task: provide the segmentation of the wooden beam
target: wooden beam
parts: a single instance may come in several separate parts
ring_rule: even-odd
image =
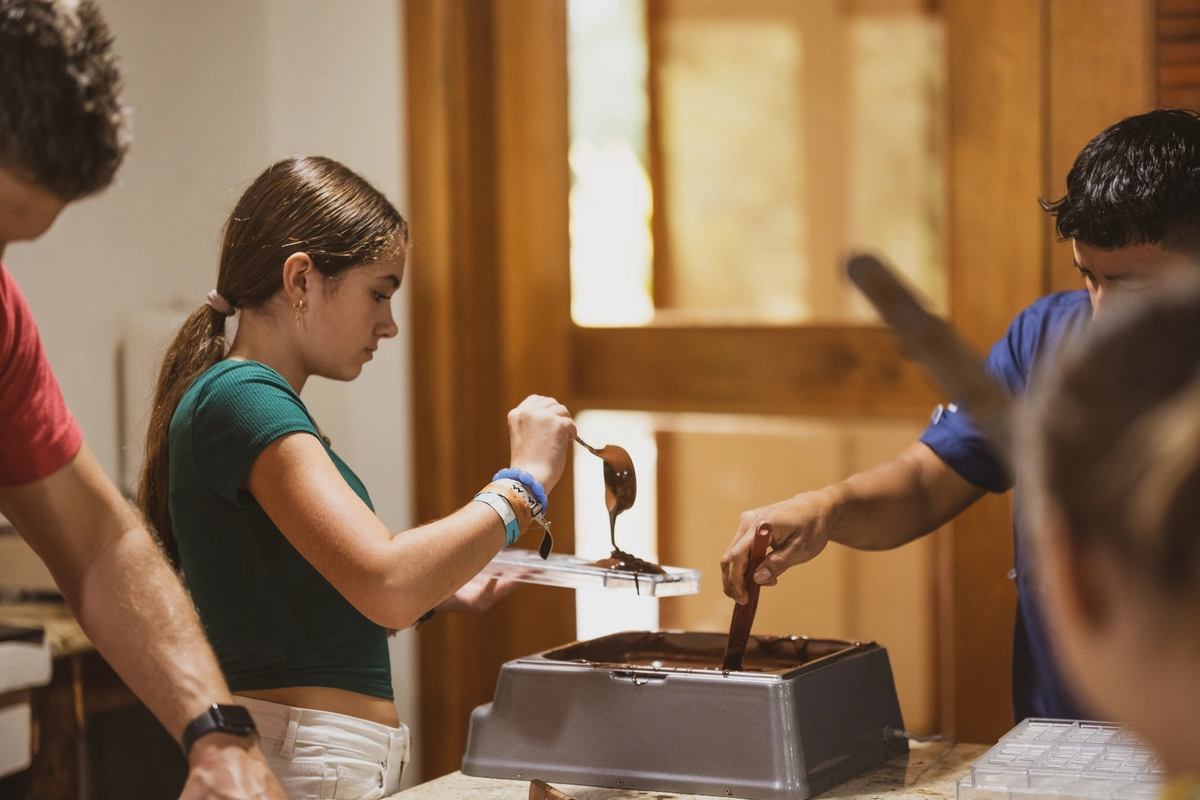
[[[1181,108],[1200,109],[1200,0],[1160,0],[1158,5],[1157,34],[1157,61],[1156,68],[1158,103],[1167,108]]]
[[[949,179],[951,317],[956,326],[981,352],[1001,336],[1014,316],[1042,293],[1046,220],[1036,202],[1043,189],[1044,92],[1043,55],[1047,0],[946,0],[949,59],[950,163]],[[1016,594],[1014,583],[1005,577],[1013,562],[1010,498],[990,496],[956,519],[952,544],[952,645],[954,734],[962,741],[994,741],[1011,727],[1011,654]]]
[[[662,95],[660,72],[669,22],[669,0],[646,0],[645,24],[647,47],[647,162],[652,194],[652,208],[651,223],[653,246],[652,261],[652,290],[654,306],[658,308],[670,308],[676,306],[676,292],[670,232],[668,224],[669,192],[666,177],[666,160],[661,99]]]
[[[503,396],[506,407],[513,407],[530,394],[550,395],[573,408],[569,392],[570,328],[568,109],[566,4],[558,0],[495,1],[493,7],[495,23],[498,258],[501,281],[502,334],[505,367]],[[559,588],[528,586],[508,599],[504,615],[491,617],[495,625],[490,641],[500,663],[572,641],[575,637],[575,592]],[[569,457],[568,468],[551,497],[550,517],[556,552],[574,553],[573,482]],[[521,544],[536,549],[543,533],[534,525]]]
[[[909,417],[926,415],[941,398],[917,366],[903,357],[891,333],[881,327],[821,326],[783,327],[761,326],[679,327],[653,326],[638,328],[573,328],[571,334],[575,357],[570,390],[580,407],[648,410],[851,417]]]
[[[1127,116],[1147,111],[1155,107],[1156,77],[1154,57],[1155,11],[1152,0],[1053,0],[1049,4],[1049,120],[1046,195],[1053,200],[1065,194],[1067,174],[1082,147],[1105,128]],[[1074,267],[1070,242],[1058,242],[1052,226],[1048,232],[1049,266],[1044,291],[1049,292],[1083,288],[1082,280]]]
[[[499,299],[503,313],[506,404],[515,405],[530,393],[562,395],[568,384],[570,309],[569,171],[568,154],[566,7],[558,0],[526,0],[521,3],[495,3],[497,179],[498,259],[503,291]]]
[[[508,459],[505,397],[502,391],[479,392],[477,387],[503,385],[500,288],[496,259],[494,108],[492,92],[492,5],[485,0],[411,0],[405,4],[413,248],[411,254],[413,367],[417,516],[421,522],[445,516],[468,501]],[[489,615],[451,614],[437,616],[420,628],[423,776],[428,779],[456,770],[460,765],[471,709],[492,697],[500,655],[489,644]],[[489,614],[504,616],[502,605]]]
[[[530,393],[566,398],[569,320],[566,29],[565,6],[555,0],[530,0],[518,4],[488,0],[411,0],[405,4],[413,242],[411,253],[413,374],[418,516],[421,522],[444,516],[466,503],[510,459],[506,412]],[[460,768],[472,709],[491,700],[501,664],[574,638],[574,606],[569,592],[532,586],[516,593],[485,614],[441,614],[422,626],[420,640],[422,695],[423,777],[431,779]],[[573,551],[571,482],[569,474],[554,494],[551,512],[559,551]],[[540,536],[534,531],[522,545],[536,547]]]

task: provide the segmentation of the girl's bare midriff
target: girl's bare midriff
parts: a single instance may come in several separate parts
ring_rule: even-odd
[[[305,686],[243,691],[234,695],[289,706],[331,712],[359,718],[391,727],[398,727],[399,721],[393,701],[337,688],[314,686]]]

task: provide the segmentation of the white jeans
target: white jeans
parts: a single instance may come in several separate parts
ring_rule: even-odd
[[[403,769],[410,756],[409,732],[405,725],[395,728],[350,716],[277,704],[239,696],[234,700],[248,709],[258,729],[262,749],[268,763],[290,800],[375,800],[398,793]]]

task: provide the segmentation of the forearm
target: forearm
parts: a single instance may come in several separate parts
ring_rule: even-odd
[[[137,526],[116,537],[98,553],[78,581],[76,594],[67,598],[79,622],[100,653],[163,724],[171,735],[179,739],[186,724],[213,703],[231,702],[227,686],[187,594],[145,530]]]
[[[362,599],[370,607],[359,609],[374,621],[392,628],[408,627],[427,611],[439,605],[479,573],[505,545],[504,525],[494,510],[482,503],[472,502],[445,518],[393,536],[380,561],[382,568],[376,572],[376,588]]]
[[[898,547],[945,524],[981,496],[984,492],[963,479],[928,447],[918,442],[890,461],[857,474],[837,484],[743,513],[736,534],[721,560],[724,593],[741,603],[748,602],[745,573],[755,531],[765,524],[771,529],[772,549],[752,578],[757,584],[771,584],[788,568],[808,561],[821,553],[829,541],[869,551]]]
[[[54,474],[31,485],[0,489],[0,508],[45,562],[75,616],[98,650],[174,736],[178,737],[187,723],[212,703],[227,700],[228,691],[189,598],[138,517],[101,470],[86,445],[72,461]]]
[[[935,530],[948,522],[982,495],[983,491],[972,486],[952,472],[927,446],[917,442],[894,459],[854,475],[821,491],[818,500],[826,506],[828,540],[862,550],[880,550],[898,547]]]

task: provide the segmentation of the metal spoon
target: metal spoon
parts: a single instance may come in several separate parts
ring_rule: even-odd
[[[575,441],[603,461],[603,468],[606,493],[605,499],[610,518],[610,538],[614,551],[619,549],[615,542],[615,520],[618,515],[632,506],[636,500],[637,486],[635,469],[631,458],[626,450],[620,446],[608,445],[598,449],[592,447],[577,436]]]

